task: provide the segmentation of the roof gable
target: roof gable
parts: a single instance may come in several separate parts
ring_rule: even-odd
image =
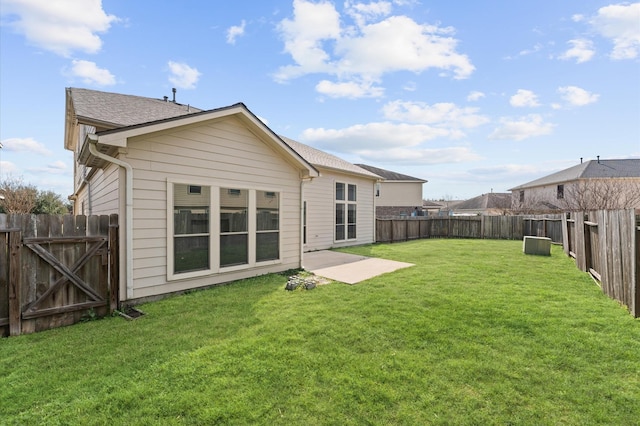
[[[86,124],[99,121],[107,124],[107,129],[96,133],[92,138],[103,147],[100,151],[105,152],[111,147],[126,147],[128,138],[182,126],[230,116],[238,117],[251,132],[301,169],[303,177],[317,177],[320,173],[305,158],[289,146],[242,103],[206,111],[195,108],[185,113],[183,106],[169,102],[135,96],[114,94],[83,89],[67,89],[67,120],[66,127],[69,128],[70,108],[75,110],[75,117],[78,117],[75,101],[77,96],[83,100],[80,104],[80,112],[91,115],[82,117]],[[117,110],[121,105],[124,111],[135,111],[149,104],[153,108],[153,113],[134,113],[134,117],[128,119],[129,125],[116,124],[115,121],[125,121],[118,115],[111,119],[106,112]],[[88,148],[89,144],[84,143],[77,161],[87,165],[94,165],[95,158]],[[102,103],[98,106],[91,106],[92,101]],[[173,107],[158,106],[162,104],[173,104]],[[143,121],[153,116],[157,118],[152,121]],[[65,147],[70,147],[65,139]],[[69,137],[69,131],[65,137]]]

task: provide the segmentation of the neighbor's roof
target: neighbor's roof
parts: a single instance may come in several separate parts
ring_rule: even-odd
[[[373,173],[384,178],[385,181],[406,181],[426,183],[427,181],[422,179],[399,173],[363,164],[356,164],[356,165]]]
[[[348,162],[326,152],[319,150],[286,137],[280,136],[283,141],[287,144],[308,162],[315,166],[317,166],[344,172],[354,174],[360,175],[371,178],[380,179],[380,176],[356,165]]]
[[[511,207],[511,199],[512,195],[509,193],[488,193],[463,201],[455,206],[455,210],[474,210],[497,209],[503,209]]]
[[[640,177],[640,159],[611,159],[609,160],[591,160],[521,185],[511,188],[510,191],[534,187],[554,184],[573,181],[580,179],[609,178],[627,178]]]
[[[88,121],[108,127],[117,128],[145,123],[197,113],[203,110],[188,105],[184,105],[166,100],[130,95],[106,92],[77,88],[67,88],[67,92],[72,102],[76,117],[81,121]]]

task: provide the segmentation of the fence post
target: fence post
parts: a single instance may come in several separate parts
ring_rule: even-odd
[[[567,213],[562,213],[561,220],[562,218],[562,232],[563,250],[565,254],[565,255],[569,256],[570,255],[570,251],[569,234],[568,228]]]
[[[632,240],[634,245],[632,253],[635,255],[635,270],[632,269],[633,273],[633,277],[632,296],[634,299],[633,314],[636,318],[640,317],[640,287],[638,284],[640,280],[640,223],[636,216],[635,226],[633,231],[635,238]]]
[[[584,212],[576,212],[575,223],[576,245],[575,249],[576,259],[576,264],[579,269],[584,272],[587,272],[586,266],[585,245],[585,233]]]
[[[21,271],[22,267],[21,258],[21,245],[22,235],[21,231],[11,231],[9,234],[9,249],[10,253],[9,268],[9,289],[8,293],[9,305],[9,336],[15,336],[20,335],[22,326],[21,321]]]

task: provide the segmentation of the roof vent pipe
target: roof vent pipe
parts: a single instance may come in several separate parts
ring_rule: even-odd
[[[163,96],[164,101],[167,102],[168,102],[168,96]]]
[[[600,157],[598,154],[597,159],[597,163],[600,164]]]
[[[176,88],[172,88],[173,97],[172,102],[175,103],[176,101],[176,92],[177,92]]]
[[[580,157],[580,164],[584,163],[583,162],[583,157]]]

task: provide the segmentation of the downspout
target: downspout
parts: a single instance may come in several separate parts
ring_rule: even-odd
[[[97,145],[98,140],[96,134],[88,134],[87,139],[89,143],[89,152],[96,157],[117,165],[125,169],[125,219],[125,233],[126,245],[125,249],[126,255],[126,289],[127,299],[133,299],[133,219],[133,170],[130,164],[118,159],[99,152]]]

